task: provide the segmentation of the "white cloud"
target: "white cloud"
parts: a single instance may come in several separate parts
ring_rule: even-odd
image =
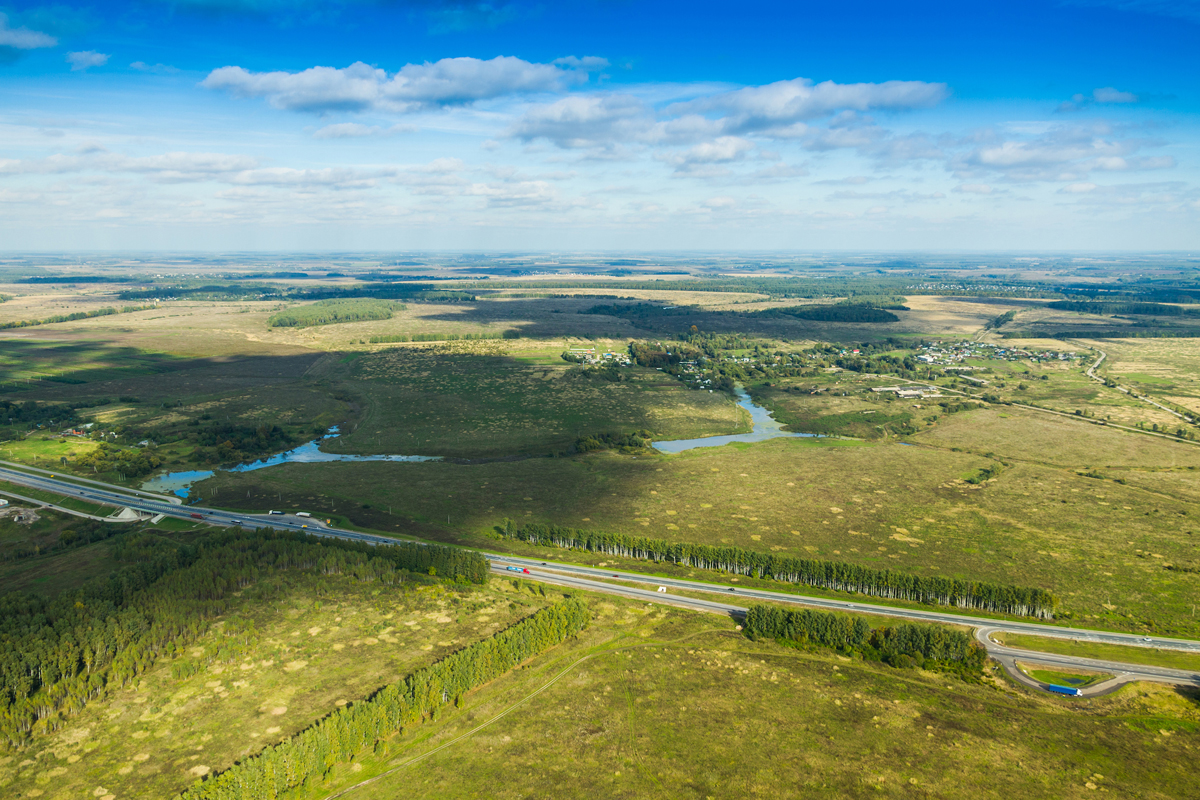
[[[408,64],[390,77],[384,70],[359,62],[342,69],[318,66],[296,73],[278,71],[254,73],[237,66],[222,67],[211,72],[201,85],[207,88],[227,91],[238,97],[265,98],[275,108],[312,112],[382,110],[402,113],[446,106],[462,105],[508,95],[560,90],[586,79],[586,73],[549,64],[532,63],[515,57],[503,56],[487,60],[466,57],[442,59],[434,63]]]
[[[839,84],[829,80],[815,85],[808,79],[798,78],[759,86],[747,87],[675,105],[671,110],[677,113],[715,113],[721,116],[724,130],[729,133],[770,132],[777,130],[787,135],[789,126],[827,116],[846,110],[864,112],[874,110],[900,111],[932,107],[948,96],[946,84],[917,81],[890,81],[879,83]]]
[[[313,137],[319,139],[331,139],[377,137],[382,137],[414,132],[420,130],[415,126],[398,124],[387,127],[354,123],[338,123],[325,126],[315,131]]]
[[[41,32],[22,27],[9,27],[7,14],[0,13],[0,46],[20,50],[28,50],[52,47],[56,46],[58,43],[56,38]]]
[[[992,194],[995,190],[992,186],[985,184],[962,184],[955,187],[953,191],[958,193],[962,193],[986,195]]]
[[[66,56],[66,61],[71,64],[71,71],[85,71],[92,67],[97,67],[105,65],[111,57],[107,54],[103,54],[95,51],[79,51],[77,52],[69,52]]]
[[[659,155],[658,158],[674,165],[677,172],[686,172],[694,169],[699,165],[723,164],[741,160],[756,146],[748,140],[740,137],[724,136],[711,141],[698,144],[684,152]]]
[[[954,159],[952,165],[961,178],[976,178],[999,172],[1008,181],[1052,181],[1083,182],[1091,171],[1121,171],[1167,169],[1175,166],[1174,158],[1168,156],[1152,157],[1134,155],[1141,149],[1159,143],[1145,140],[1117,138],[1107,125],[1052,128],[1043,135],[1027,139],[993,139]]]
[[[930,107],[948,95],[944,84],[915,81],[890,81],[882,83],[838,84],[831,81],[815,84],[803,78],[719,92],[684,102],[670,104],[657,113],[649,103],[631,94],[574,95],[528,109],[509,134],[526,141],[543,138],[562,148],[616,149],[636,145],[686,144],[749,136],[799,141],[812,150],[874,147],[889,134],[858,114],[866,110],[896,111]],[[830,118],[828,125],[813,125],[814,120]]]
[[[1059,189],[1059,193],[1072,194],[1084,194],[1093,192],[1098,188],[1096,184],[1088,182],[1074,183],[1066,185]]]
[[[652,112],[641,100],[630,95],[593,95],[569,96],[554,102],[533,107],[513,127],[509,134],[525,141],[544,138],[563,148],[603,148],[622,143],[635,143],[643,141],[654,124]]]

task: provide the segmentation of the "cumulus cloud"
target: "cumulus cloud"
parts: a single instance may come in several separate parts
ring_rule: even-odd
[[[994,193],[995,189],[991,185],[985,184],[960,184],[953,189],[954,192],[959,193],[986,195]]]
[[[749,137],[799,141],[810,150],[875,147],[889,134],[860,113],[868,111],[900,111],[934,106],[948,95],[944,84],[915,81],[890,81],[882,83],[839,84],[828,81],[819,84],[802,78],[718,92],[658,109],[630,94],[574,95],[528,109],[509,134],[526,141],[544,139],[560,147],[614,150],[632,145],[656,146],[697,144],[703,148],[717,141],[731,142]],[[670,161],[679,154],[662,156]],[[703,156],[699,150],[694,161]]]
[[[661,154],[657,158],[675,166],[677,172],[684,173],[694,171],[699,167],[730,163],[741,160],[749,153],[755,149],[755,145],[747,139],[733,136],[723,136],[708,142],[702,142],[683,152]]]
[[[1168,156],[1155,157],[1136,155],[1137,151],[1159,143],[1138,139],[1117,137],[1108,126],[1079,127],[1054,128],[1039,136],[1026,139],[1007,138],[990,140],[951,160],[955,173],[964,178],[977,178],[997,173],[1010,181],[1052,181],[1083,182],[1091,171],[1129,171],[1173,168],[1175,160]]]
[[[639,99],[629,95],[592,95],[569,96],[548,104],[534,106],[512,127],[511,135],[528,142],[542,137],[563,148],[605,148],[621,143],[644,141],[648,132],[654,125],[653,112]]]
[[[0,12],[0,48],[10,48],[16,50],[30,50],[57,46],[57,38],[44,33],[24,27],[11,27],[6,14]]]
[[[338,123],[325,126],[315,131],[313,137],[319,139],[332,139],[378,137],[383,137],[412,132],[419,130],[416,126],[399,124],[386,127],[377,125],[368,125],[357,123]]]
[[[85,71],[90,68],[102,66],[106,64],[111,56],[94,51],[79,51],[77,52],[69,52],[66,56],[66,61],[71,64],[71,71]]]
[[[676,113],[717,114],[722,119],[724,131],[728,133],[770,132],[775,131],[788,135],[790,126],[849,110],[863,112],[874,110],[900,111],[932,107],[947,97],[948,90],[945,84],[916,81],[890,81],[879,83],[839,84],[829,80],[815,85],[808,79],[799,78],[758,86],[747,87],[674,105],[671,110]]]
[[[315,67],[295,73],[279,71],[254,73],[237,66],[222,67],[211,72],[201,85],[207,88],[226,91],[238,97],[263,98],[276,108],[308,112],[384,110],[401,113],[470,103],[509,95],[561,90],[586,79],[586,71],[549,64],[532,63],[515,57],[501,56],[488,60],[467,57],[449,58],[422,64],[408,64],[390,77],[384,70],[359,62],[345,68]]]

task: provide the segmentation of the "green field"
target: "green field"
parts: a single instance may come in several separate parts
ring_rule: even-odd
[[[1158,666],[1176,669],[1200,670],[1200,656],[1191,653],[1167,649],[1123,646],[1076,640],[998,632],[992,638],[1009,646],[1052,653],[1104,660]]]
[[[865,445],[827,440],[778,440],[751,445],[736,445],[647,458],[605,455],[472,465],[435,463],[290,465],[251,473],[221,474],[199,486],[204,496],[242,508],[266,508],[284,496],[292,507],[340,513],[363,526],[496,547],[488,533],[507,516],[518,522],[543,522],[691,542],[738,545],[757,550],[848,561],[874,566],[1048,588],[1061,599],[1063,616],[1077,624],[1188,635],[1198,631],[1191,607],[1196,593],[1191,575],[1173,568],[1200,562],[1200,535],[1192,535],[1188,519],[1200,513],[1194,502],[1048,465],[1014,461],[994,479],[975,486],[965,481],[998,460],[970,453],[898,444]],[[571,559],[569,551],[554,551],[555,558]]]
[[[1070,671],[1061,671],[1037,668],[1027,664],[1021,666],[1022,671],[1030,677],[1043,683],[1082,689],[1112,679],[1112,675],[1107,673]]]
[[[807,652],[743,639],[722,619],[610,600],[594,602],[597,619],[584,638],[469,696],[464,706],[413,740],[397,740],[385,759],[366,756],[355,762],[363,769],[336,768],[330,782],[291,796],[304,799],[323,797],[384,772],[384,776],[342,796],[350,798],[421,797],[439,798],[478,797],[900,797],[1083,796],[1091,785],[1114,793],[1166,798],[1186,796],[1191,787],[1190,752],[1197,746],[1200,715],[1195,699],[1164,688],[1126,689],[1075,712],[1065,700],[1032,696],[1003,682],[978,685],[914,670],[897,670],[820,651]],[[1081,738],[1104,746],[1080,746]]]

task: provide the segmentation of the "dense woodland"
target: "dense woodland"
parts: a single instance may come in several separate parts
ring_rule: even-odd
[[[1200,316],[1200,310],[1185,308],[1181,306],[1154,302],[1112,301],[1106,300],[1084,301],[1063,300],[1048,303],[1047,307],[1060,310],[1101,315],[1143,315],[1166,316]]]
[[[360,321],[392,319],[394,312],[406,310],[407,306],[392,301],[375,299],[335,299],[318,301],[310,305],[295,307],[274,314],[267,320],[270,327],[307,327]]]
[[[210,620],[227,610],[229,593],[247,588],[271,571],[296,569],[392,586],[436,576],[445,581],[481,584],[487,580],[488,562],[477,553],[447,547],[409,543],[375,547],[360,543],[268,531],[246,532],[210,533],[194,544],[180,545],[149,534],[134,534],[114,540],[114,555],[128,564],[114,573],[51,599],[20,592],[0,596],[0,742],[9,747],[18,747],[39,731],[58,729],[64,719],[113,687],[124,687],[163,658],[174,657],[207,630]]]
[[[386,747],[385,738],[436,717],[440,709],[452,702],[457,704],[465,693],[499,677],[526,660],[541,653],[583,630],[590,620],[590,611],[581,599],[569,599],[543,609],[494,636],[460,650],[394,684],[386,686],[365,701],[341,708],[299,733],[194,786],[182,794],[183,800],[272,800],[291,788],[324,776],[339,762],[346,762],[370,747],[380,751]]]
[[[694,568],[719,570],[752,577],[894,599],[1043,618],[1052,616],[1056,601],[1051,592],[1041,589],[933,576],[919,576],[891,570],[882,570],[845,562],[801,558],[751,550],[736,546],[711,546],[536,523],[519,526],[507,518],[496,530],[501,537],[543,546],[582,550],[629,558],[672,563]]]
[[[749,637],[771,639],[826,647],[899,666],[966,668],[977,672],[986,660],[986,652],[966,632],[939,625],[903,623],[872,629],[863,617],[806,609],[788,609],[775,606],[758,604],[748,607],[743,629]]]

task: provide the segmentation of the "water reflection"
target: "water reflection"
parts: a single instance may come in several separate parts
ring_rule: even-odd
[[[229,472],[246,472],[286,463],[356,462],[373,461],[410,462],[441,461],[441,456],[400,455],[361,455],[328,453],[319,449],[320,442],[339,436],[340,432],[338,426],[333,426],[328,434],[288,451],[252,462],[231,468]],[[214,475],[214,470],[190,470],[192,471],[169,472],[156,476],[142,485],[141,489],[162,493],[171,493],[184,498],[188,498],[191,485]]]
[[[677,453],[692,449],[704,447],[714,447],[736,442],[757,442],[779,437],[796,437],[817,438],[819,434],[800,433],[783,431],[780,423],[771,417],[767,410],[755,404],[742,387],[738,386],[735,390],[738,397],[738,405],[747,410],[751,416],[752,431],[744,434],[722,435],[691,439],[653,442],[653,447],[661,452],[668,453]]]

